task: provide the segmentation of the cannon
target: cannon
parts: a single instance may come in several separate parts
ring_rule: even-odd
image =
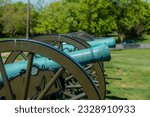
[[[7,68],[7,65],[4,64],[2,57],[0,57],[0,67],[1,75],[3,79],[3,82],[4,86],[1,86],[0,92],[0,96],[5,98],[8,99],[48,99],[46,98],[53,99],[101,99],[98,89],[95,83],[94,84],[94,79],[91,79],[91,78],[83,68],[77,61],[82,63],[80,64],[84,64],[85,61],[83,62],[76,58],[75,54],[79,55],[78,51],[72,52],[74,53],[68,53],[71,55],[68,55],[51,46],[47,44],[35,41],[27,40],[9,40],[5,41],[1,41],[0,44],[1,49],[0,50],[1,55],[6,52],[10,52],[21,53],[25,52],[27,56],[28,61],[20,61],[24,64],[26,64],[26,69],[24,68],[18,69],[19,73],[17,76],[10,77],[7,72],[7,70],[8,68],[13,69],[16,69],[10,66],[14,64],[14,67],[19,63],[19,62],[10,64],[11,65]],[[53,71],[54,70],[50,70],[46,67],[43,67],[43,65],[36,65],[39,64],[41,60],[42,59],[46,60],[52,63],[55,61],[59,67]],[[33,56],[37,54],[42,55],[43,58],[39,58],[39,59],[39,61]],[[74,78],[73,82],[69,81],[70,77]],[[67,71],[70,75],[63,73]],[[19,82],[20,82],[17,87],[15,84]],[[36,71],[39,69],[42,69],[38,71],[38,76]],[[90,48],[89,52],[84,52],[86,53],[90,53],[91,49]],[[110,55],[106,57],[109,57],[106,59],[110,59]],[[9,48],[5,48],[5,45],[9,46],[7,47]],[[13,91],[17,91],[16,95]],[[105,45],[105,49],[108,50]],[[37,60],[37,63],[33,61]],[[85,64],[92,62],[90,61]],[[75,58],[76,60],[72,59]],[[99,49],[102,50],[104,49]],[[84,51],[86,50],[81,50]],[[36,78],[33,77],[38,77]]]
[[[96,46],[103,44],[109,45],[107,46],[110,48],[115,48],[116,46],[116,42],[114,38],[112,37],[108,37],[106,38],[107,37],[104,38],[94,39],[91,41],[92,40],[86,42],[93,47]],[[67,48],[67,44],[65,48],[73,49],[72,48],[74,47],[68,46]],[[72,38],[76,38],[81,41],[81,39],[76,37],[72,37]],[[69,38],[69,36],[67,35],[62,35],[64,36]]]
[[[114,38],[109,38],[98,40],[94,40],[94,39],[87,41],[86,41],[83,39],[66,35],[62,34],[61,35],[55,34],[51,34],[47,35],[43,35],[35,37],[32,39],[44,42],[54,46],[65,52],[71,52],[80,49],[88,48],[92,46],[98,46],[102,44],[106,44],[111,48],[116,46],[116,43]],[[88,67],[88,71],[90,71],[90,75],[93,79],[97,79],[97,80],[99,83],[99,91],[101,98],[101,99],[105,99],[106,93],[106,87],[104,73],[104,64],[100,62],[98,62],[91,65],[91,64],[89,65],[92,67]],[[87,69],[86,70],[87,72]]]
[[[104,45],[100,45],[100,46],[88,48],[89,49],[80,50],[68,53],[68,55],[72,57],[74,59],[80,64],[82,65],[87,64],[94,63],[98,61],[109,61],[111,57],[110,58],[110,53],[108,47],[109,46]],[[39,73],[39,70],[46,70],[44,69],[51,71],[57,71],[60,67],[61,66],[57,63],[53,61],[48,59],[48,58],[40,56],[39,58],[34,58],[33,62],[34,70],[32,70],[33,72],[32,71],[31,75],[35,75]],[[25,73],[27,65],[27,60],[22,60],[22,61],[14,63],[8,64],[5,65],[6,72],[9,80],[14,78],[20,74],[23,70]],[[2,83],[2,77],[0,73],[0,86]]]
[[[102,37],[98,38],[85,32],[75,32],[67,34],[67,36],[76,37],[74,38],[79,38],[81,40],[88,41],[86,42],[91,41],[96,43],[100,43],[98,42],[103,43],[104,43],[108,44],[110,48],[115,48],[116,46],[116,42],[114,38],[112,37]],[[94,41],[97,40],[97,42]]]
[[[61,51],[65,52],[69,52],[76,51],[76,50],[88,48],[92,46],[97,46],[105,43],[103,42],[105,41],[101,42],[101,40],[100,40],[95,43],[94,43],[91,41],[86,42],[85,40],[79,38],[66,35],[50,34],[48,35],[43,35],[35,37],[32,39],[44,42],[54,46],[55,47],[59,48]],[[85,67],[86,71],[88,71],[88,72],[93,79],[97,79],[96,80],[98,83],[99,93],[101,97],[101,99],[105,99],[106,93],[106,87],[104,73],[104,67],[103,63],[99,62],[98,62],[91,64]],[[112,47],[113,45],[115,48],[116,43],[114,39],[110,39],[109,43],[110,43]],[[107,45],[111,46],[108,44],[107,44]],[[94,39],[93,41],[95,41]]]
[[[105,38],[99,40],[89,41],[87,42],[89,45],[93,47],[105,44],[108,45],[109,48],[115,48],[116,45],[116,41],[112,38],[103,39]],[[73,45],[63,44],[62,48],[63,47],[62,49],[66,52],[70,52],[75,50],[76,49]]]
[[[44,35],[36,37],[33,39],[36,40],[41,41],[48,44],[52,45],[57,48],[64,52],[64,51],[67,52],[83,49],[91,47],[87,42],[80,40],[76,38],[70,37],[63,35],[49,34],[51,35]],[[98,89],[101,99],[105,99],[105,94],[106,90],[104,74],[103,75],[103,70],[102,66],[100,62],[96,62],[96,63],[85,65],[83,66],[87,72],[92,78],[93,79],[95,79],[96,83],[98,82],[98,84],[95,85],[98,85],[99,91]],[[18,56],[22,56],[25,59],[27,59],[26,55],[22,52],[19,52],[13,51],[6,59],[5,63],[13,63]],[[66,50],[66,48],[64,48],[64,45],[66,45],[67,43],[69,48],[70,44],[72,48],[70,48]],[[40,56],[36,54],[36,57],[42,57]],[[72,77],[69,77],[70,80],[72,80]],[[66,44],[62,44],[65,43],[66,43]]]

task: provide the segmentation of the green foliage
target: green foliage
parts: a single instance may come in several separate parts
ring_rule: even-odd
[[[40,13],[39,22],[37,25],[37,27],[35,29],[37,33],[48,33],[52,32],[61,33],[66,33],[76,31],[84,31],[95,34],[104,34],[111,31],[116,29],[115,19],[115,15],[111,15],[111,11],[107,8],[111,7],[111,3],[108,2],[104,0],[100,1],[98,0],[92,1],[84,0],[76,1],[68,0],[65,0],[61,1],[52,3]]]
[[[2,6],[11,2],[11,0],[0,0],[0,34],[2,34],[2,32],[3,28],[1,19],[2,15]]]
[[[3,6],[2,7],[2,13],[1,20],[3,28],[3,33],[5,34],[9,34],[14,35],[18,33],[19,34],[23,34],[25,33],[26,21],[26,5],[21,2],[16,2],[18,3],[11,4],[7,4]]]
[[[66,2],[68,3],[62,2],[61,7],[60,13],[59,11],[57,18],[56,16],[57,23],[56,21],[56,32],[59,33],[64,33],[73,32],[79,30],[77,29],[78,27],[77,9],[77,3],[75,2]]]
[[[33,29],[36,27],[38,20],[37,20],[39,16],[39,13],[33,5],[30,7],[30,34],[32,35],[36,34],[35,30]]]
[[[123,38],[140,36],[144,31],[150,31],[150,3],[142,0],[58,0],[49,4],[46,4],[43,8],[43,4],[45,4],[44,0],[37,1],[37,6],[31,6],[31,19],[30,23],[31,25],[30,29],[30,33],[35,34],[59,33],[66,33],[78,31],[82,31],[99,36],[114,32],[118,32],[119,36],[121,35]],[[21,2],[14,3],[10,3],[12,0],[0,0],[1,3],[3,3],[0,8],[0,32],[11,35],[20,34],[22,35],[25,34],[26,24],[26,4]]]
[[[150,2],[149,4],[145,4],[146,8],[146,11],[144,23],[145,29],[146,31],[150,31]]]
[[[87,0],[75,0],[77,1],[69,0],[63,0],[56,2],[52,3],[40,13],[39,23],[38,24],[36,28],[36,32],[41,33],[48,33],[52,32],[57,33],[66,33],[76,31],[84,31],[92,34],[99,35],[106,35],[106,34],[111,32],[116,31],[120,34],[124,34],[126,36],[124,37],[133,36],[139,36],[139,34],[145,30],[149,30],[149,20],[145,17],[149,17],[148,13],[150,10],[148,9],[149,3],[145,2],[141,0],[113,0],[109,1],[103,0],[93,0],[95,1]],[[42,18],[46,16],[46,19]]]
[[[87,0],[82,0],[79,2],[78,9],[78,17],[80,21],[79,26],[80,29],[89,33],[98,34],[96,35],[101,34],[106,34],[107,32],[111,32],[115,29],[116,29],[115,19],[115,15],[111,13],[111,11],[110,9],[112,4],[109,2],[105,0],[100,0],[102,1],[98,0],[93,1]]]
[[[56,32],[56,28],[57,18],[55,18],[59,16],[57,15],[59,10],[60,10],[60,4],[61,6],[60,2],[55,2],[49,5],[49,6],[44,8],[39,14],[39,17],[37,19],[37,24],[35,28],[34,29],[36,33],[52,33]]]
[[[24,2],[8,3],[8,1],[6,5],[5,3],[4,5],[0,7],[0,33],[1,33],[5,34],[9,36],[20,35],[25,35],[26,31],[26,26],[27,10],[27,4],[23,3]],[[33,34],[35,33],[33,29],[36,25],[37,21],[38,13],[34,7],[34,6],[31,5],[30,8],[31,8],[30,13],[31,14],[30,21],[30,33]]]
[[[150,16],[148,14],[148,13],[150,9],[148,8],[150,4],[147,2],[140,0],[127,0],[129,1],[123,0],[115,0],[112,2],[115,7],[115,12],[117,17],[116,20],[117,25],[118,29],[118,32],[125,35],[125,37],[136,37],[141,35],[141,33],[145,30],[144,25],[145,27],[144,21],[145,23],[145,19],[147,23],[148,22],[146,17]],[[146,23],[148,25],[150,24]],[[147,25],[146,27],[148,27]]]
[[[2,33],[2,29],[3,29],[1,20],[2,14],[2,8],[0,6],[0,35]]]
[[[48,7],[45,7],[41,12],[39,16],[38,21],[37,27],[35,27],[35,31],[38,33],[66,33],[74,31],[76,31],[77,27],[77,23],[76,10],[76,5],[74,3],[70,2],[53,2],[55,3],[51,3]]]

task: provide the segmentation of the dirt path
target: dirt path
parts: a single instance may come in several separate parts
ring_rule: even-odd
[[[1,53],[2,57],[5,56],[7,56],[11,53],[9,52],[4,52],[6,53]]]

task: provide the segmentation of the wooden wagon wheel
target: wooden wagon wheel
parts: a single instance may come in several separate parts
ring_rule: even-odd
[[[95,99],[100,99],[100,96],[97,89],[92,81],[90,77],[83,68],[70,57],[68,55],[49,45],[44,43],[31,40],[6,40],[4,41],[0,41],[0,71],[1,75],[0,81],[2,81],[0,91],[0,96],[1,98],[12,99],[44,99],[49,95],[53,95],[54,93],[58,93],[57,91],[62,94],[70,96],[71,97],[67,99],[80,99],[86,96],[88,100],[89,99],[92,99],[97,100]],[[6,69],[6,65],[5,63],[4,65],[2,53],[9,52],[14,52],[24,52],[28,53],[26,68],[25,71],[16,71],[19,72],[19,75],[10,78],[9,76],[8,69]],[[63,91],[61,87],[63,87],[61,83],[60,84],[61,78],[61,77],[66,70],[70,72],[70,73],[80,84],[83,90],[84,91],[77,95],[71,95],[63,89]],[[53,73],[52,78],[50,77],[48,72],[52,72],[43,67],[43,71],[39,70],[35,64],[34,66],[34,55],[37,54],[50,59],[54,61],[60,65],[59,69]],[[38,89],[37,85],[42,86],[38,83],[45,77],[46,77],[45,85],[43,82],[43,90],[40,86],[41,91],[40,89],[35,96],[33,91]],[[14,68],[7,67],[12,71],[12,75],[13,74],[15,69],[20,69],[14,65]],[[13,82],[17,81],[16,79],[20,79],[18,80],[18,84],[14,83]],[[7,64],[8,66],[15,64],[14,62],[13,64]],[[15,94],[17,93],[14,91],[18,91],[19,94]],[[41,73],[43,77],[41,79]],[[56,87],[58,87],[59,91]],[[7,44],[7,49],[6,47]],[[52,92],[50,91],[53,90]]]
[[[87,41],[93,41],[95,37],[94,36],[89,34],[85,32],[73,32],[66,35],[73,37],[76,37],[82,40]]]

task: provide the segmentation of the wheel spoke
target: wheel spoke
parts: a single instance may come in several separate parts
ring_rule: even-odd
[[[16,51],[12,51],[5,61],[5,64],[13,63],[18,56],[19,56],[20,52]]]
[[[66,82],[72,79],[73,77],[73,75],[68,76],[70,77],[65,78],[65,80]]]
[[[8,78],[5,68],[3,62],[1,54],[0,55],[0,71],[3,81],[4,85],[6,88],[6,89],[9,93],[9,95],[8,99],[13,99],[16,97],[14,97],[12,89],[9,81]]]
[[[82,88],[82,86],[80,85],[75,84],[77,85],[72,85],[66,86],[66,89],[78,89]]]
[[[94,66],[91,64],[86,67],[85,66],[85,70],[89,70]]]
[[[65,69],[64,68],[60,68],[53,77],[52,80],[50,80],[46,87],[44,89],[41,93],[37,98],[37,100],[39,100],[43,98],[52,86],[56,81],[59,77],[60,79],[60,77],[65,71]]]
[[[86,96],[86,93],[82,93],[69,99],[70,100],[79,100]]]
[[[25,53],[21,52],[20,55],[24,58],[22,59],[27,60],[27,57]]]
[[[56,42],[58,43],[58,49],[62,51],[63,51],[63,47],[62,42],[58,41],[60,42]]]
[[[92,68],[94,66],[91,64],[89,65],[86,67],[85,66],[85,70],[88,70]],[[65,79],[66,82],[72,79],[73,77],[73,75],[71,75],[66,78]]]
[[[21,55],[25,61],[27,59],[27,55],[26,57],[25,53],[17,51],[12,51],[6,59],[4,63],[7,64],[12,63],[16,60],[19,55]]]
[[[30,80],[32,68],[33,58],[34,54],[33,53],[29,53],[28,57],[28,61],[26,73],[24,81],[23,90],[22,94],[22,98],[20,99],[24,99],[22,100],[27,99],[28,92]]]
[[[64,94],[64,95],[68,97],[72,98],[76,95],[74,95],[66,91],[62,93]]]

